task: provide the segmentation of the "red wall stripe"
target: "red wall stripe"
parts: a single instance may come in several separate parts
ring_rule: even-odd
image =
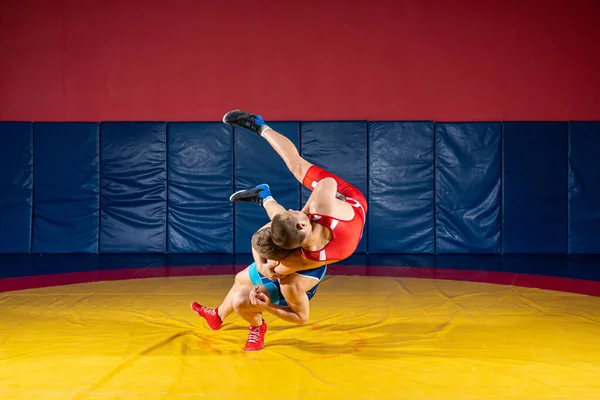
[[[560,291],[595,296],[600,296],[600,282],[568,278],[490,271],[476,271],[428,268],[376,266],[354,266],[332,265],[328,267],[327,275],[344,275],[377,276],[450,280],[498,284]],[[10,291],[102,281],[185,276],[228,275],[233,275],[245,269],[248,265],[215,265],[211,266],[162,267],[78,272],[9,278],[0,279],[0,293]]]

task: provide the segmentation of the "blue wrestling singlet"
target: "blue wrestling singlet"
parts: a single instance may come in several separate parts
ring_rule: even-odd
[[[263,285],[267,288],[271,302],[276,305],[287,306],[287,303],[280,290],[280,284],[278,280],[271,280],[267,278],[258,271],[254,261],[249,267],[249,275],[251,280],[254,285]],[[309,300],[315,295],[317,288],[327,272],[327,265],[322,266],[314,269],[299,271],[295,273],[300,275],[315,279],[319,282],[310,290],[306,292]]]

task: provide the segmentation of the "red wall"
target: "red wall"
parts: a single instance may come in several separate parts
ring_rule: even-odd
[[[278,1],[76,0],[24,0],[0,2],[0,120],[70,121],[75,120],[219,120],[225,111],[238,107],[261,113],[269,120],[282,119],[318,120],[331,119],[535,120],[600,119],[600,2],[579,0],[500,0],[332,1]]]

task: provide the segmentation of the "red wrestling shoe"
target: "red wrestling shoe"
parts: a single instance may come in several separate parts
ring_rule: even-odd
[[[201,305],[195,302],[192,302],[191,305],[192,310],[205,319],[207,323],[212,330],[219,330],[222,326],[223,321],[220,318],[218,314],[218,307],[213,310],[209,308],[201,306]]]
[[[254,326],[250,325],[248,337],[245,348],[245,351],[256,351],[261,350],[264,346],[264,338],[267,331],[267,323],[263,320],[262,325],[258,326]]]

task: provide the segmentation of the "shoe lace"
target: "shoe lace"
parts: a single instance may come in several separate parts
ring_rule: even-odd
[[[215,316],[215,311],[216,310],[212,309],[206,307],[203,307],[205,313],[212,315],[210,316]]]
[[[248,337],[248,342],[251,343],[255,343],[258,341],[260,334],[260,327],[256,327],[252,326],[251,325]]]

